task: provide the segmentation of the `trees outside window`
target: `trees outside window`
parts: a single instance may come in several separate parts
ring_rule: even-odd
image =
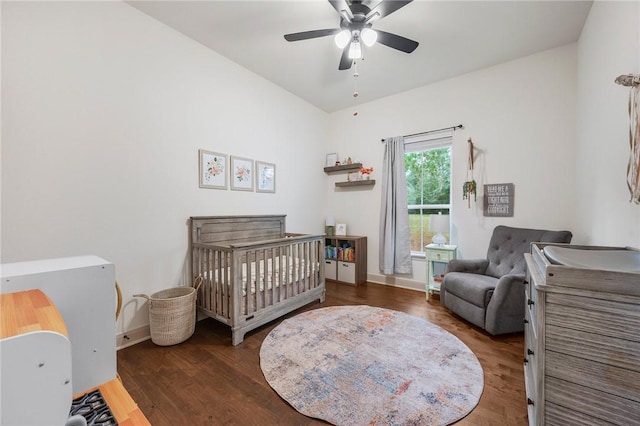
[[[412,142],[405,142],[405,165],[409,218],[411,249],[412,253],[424,252],[424,246],[431,243],[433,233],[429,231],[429,215],[438,213],[449,214],[451,205],[451,136],[445,140]],[[449,233],[444,234],[449,240]]]

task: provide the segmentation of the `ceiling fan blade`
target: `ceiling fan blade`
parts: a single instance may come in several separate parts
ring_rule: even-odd
[[[383,0],[367,14],[367,22],[371,22],[389,15],[403,7],[412,2],[414,0]]]
[[[296,33],[288,34],[284,35],[285,39],[290,42],[304,40],[321,37],[328,36],[336,34],[342,30],[338,28],[339,29],[325,29],[308,31]]]
[[[406,53],[411,53],[418,47],[419,43],[401,36],[379,30],[374,30],[378,33],[377,42],[391,48],[402,51]]]
[[[351,68],[353,61],[350,57],[349,59],[349,54],[350,42],[343,50],[343,51],[339,65],[339,70],[346,70]]]
[[[353,16],[351,12],[351,9],[349,5],[346,0],[328,0],[329,2],[336,11],[348,22],[351,22],[351,17]],[[346,10],[346,14],[342,12]]]

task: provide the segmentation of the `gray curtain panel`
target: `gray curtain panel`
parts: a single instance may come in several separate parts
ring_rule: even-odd
[[[404,160],[404,137],[393,137],[385,140],[385,150],[383,162],[382,183],[382,193],[380,223],[379,267],[381,272],[386,275],[399,274],[412,274],[412,266],[409,235],[409,222],[407,204],[407,193]]]
[[[640,205],[640,84],[631,88],[629,96],[630,135],[630,154],[627,169],[627,182],[631,197],[630,201]]]

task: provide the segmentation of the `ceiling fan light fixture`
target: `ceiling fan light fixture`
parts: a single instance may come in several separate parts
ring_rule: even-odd
[[[367,47],[370,47],[374,45],[377,39],[377,32],[369,28],[364,28],[361,33],[361,38],[364,43]]]
[[[352,41],[349,49],[349,53],[348,55],[349,59],[360,59],[362,56],[362,50],[361,45],[359,41]]]
[[[346,29],[341,31],[335,36],[334,40],[336,45],[341,49],[343,49],[351,40],[351,34],[349,30]]]

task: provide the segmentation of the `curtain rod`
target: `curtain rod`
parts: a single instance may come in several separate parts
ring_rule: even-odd
[[[406,138],[410,137],[428,134],[442,131],[446,130],[450,130],[462,129],[464,125],[460,124],[459,125],[433,130],[406,135],[402,136]],[[384,140],[386,139],[381,139],[382,142],[386,141]]]

